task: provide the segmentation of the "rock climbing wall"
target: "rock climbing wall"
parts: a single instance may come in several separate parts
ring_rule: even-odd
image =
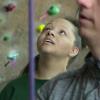
[[[15,79],[21,72],[25,67],[28,61],[28,36],[27,19],[27,0],[0,0],[0,87],[10,80]]]
[[[11,80],[14,79],[19,76],[27,64],[28,62],[28,0],[0,0],[0,88],[2,89],[5,85],[7,83]],[[57,17],[63,17],[67,16],[72,17],[76,19],[76,14],[78,7],[75,1],[76,0],[34,0],[34,19],[35,29],[34,34],[36,35],[36,39],[40,31],[42,31],[42,30],[44,26],[48,21],[53,19]],[[38,26],[42,24],[43,24],[42,26]],[[38,32],[37,30],[38,27]]]

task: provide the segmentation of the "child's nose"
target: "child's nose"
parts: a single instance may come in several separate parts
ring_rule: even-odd
[[[55,36],[54,32],[55,31],[52,30],[48,31],[47,35]]]

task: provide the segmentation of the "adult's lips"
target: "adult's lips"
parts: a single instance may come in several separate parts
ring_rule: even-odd
[[[89,16],[88,14],[80,14],[79,16],[79,20],[80,22],[84,20],[85,21],[91,21],[92,20]]]

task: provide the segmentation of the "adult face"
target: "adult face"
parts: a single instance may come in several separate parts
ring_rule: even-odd
[[[62,57],[61,56],[65,57],[70,55],[68,54],[70,53],[72,49],[74,44],[75,38],[73,31],[71,30],[74,30],[70,28],[72,28],[72,24],[68,21],[64,19],[60,19],[62,18],[58,19],[57,19],[51,22],[46,26],[44,30],[40,35],[37,41],[38,52],[39,51],[41,53],[49,54],[51,55],[58,56]]]
[[[79,21],[80,25],[80,35],[84,37],[87,41],[87,43],[90,45],[94,45],[92,46],[97,45],[97,46],[100,45],[100,0],[76,0],[80,7]]]

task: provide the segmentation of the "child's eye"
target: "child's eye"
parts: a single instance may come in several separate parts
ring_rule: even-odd
[[[63,30],[62,30],[58,33],[61,35],[66,35],[66,32]]]
[[[49,31],[51,29],[49,28],[44,28],[44,31]]]
[[[42,33],[46,33],[50,31],[52,29],[49,27],[45,27],[42,32]]]

